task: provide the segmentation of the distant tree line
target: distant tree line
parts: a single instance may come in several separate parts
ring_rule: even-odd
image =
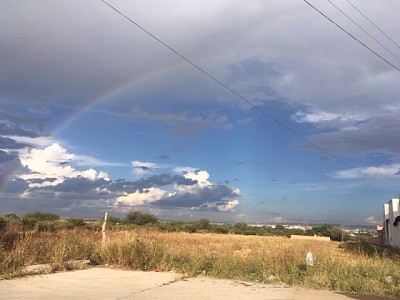
[[[126,214],[124,218],[118,218],[111,215],[108,219],[107,227],[114,229],[126,229],[144,226],[157,228],[162,231],[171,232],[178,231],[192,233],[200,232],[224,234],[254,235],[259,236],[289,236],[294,235],[325,236],[337,241],[345,241],[366,238],[373,236],[372,231],[363,235],[352,236],[343,230],[327,223],[319,226],[314,226],[306,231],[301,229],[291,229],[278,224],[275,228],[267,226],[252,226],[242,222],[231,224],[219,224],[211,223],[206,217],[196,221],[187,222],[183,221],[159,221],[157,217],[149,213],[138,211],[131,211]],[[69,229],[82,228],[96,230],[100,230],[101,226],[102,220],[86,220],[82,218],[62,218],[58,215],[53,213],[37,211],[25,214],[20,217],[15,214],[9,214],[0,217],[0,230],[4,230],[7,226],[11,226],[40,231],[51,231],[63,228]]]

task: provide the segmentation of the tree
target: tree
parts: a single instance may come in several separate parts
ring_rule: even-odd
[[[69,228],[81,227],[85,225],[86,224],[84,219],[80,218],[71,218],[67,219],[67,222],[66,227]]]
[[[241,223],[235,223],[234,226],[234,230],[235,234],[243,234],[248,228],[248,224],[243,222],[239,222]]]
[[[26,213],[22,218],[23,225],[30,227],[34,227],[37,223],[41,222],[50,221],[52,222],[60,219],[59,215],[47,212],[44,212],[37,211],[30,213]]]
[[[143,213],[139,211],[131,211],[133,212],[129,212],[125,217],[124,221],[128,224],[143,225],[151,223],[157,223],[158,221],[158,219],[153,215],[149,213]]]
[[[313,230],[316,235],[330,237],[332,236],[334,228],[334,226],[329,224],[328,224],[325,223],[320,226],[315,226],[314,225]]]
[[[285,231],[286,229],[283,225],[279,224],[278,223],[275,227],[276,230]]]
[[[198,229],[201,230],[209,230],[211,227],[210,221],[207,218],[203,218],[198,221]]]

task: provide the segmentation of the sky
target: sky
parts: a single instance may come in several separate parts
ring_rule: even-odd
[[[110,4],[137,24],[140,28],[99,0],[77,1],[28,0],[22,1],[4,0],[0,14],[0,215],[10,213],[21,214],[38,210],[56,213],[62,216],[101,217],[105,211],[120,217],[133,210],[149,212],[164,220],[198,220],[205,217],[214,222],[281,223],[319,223],[376,225],[382,221],[383,204],[399,194],[400,172],[400,62],[399,1],[348,0],[308,1],[360,41],[356,41],[302,0],[203,1],[146,1],[108,0]],[[171,48],[170,49],[152,37],[149,32]]]

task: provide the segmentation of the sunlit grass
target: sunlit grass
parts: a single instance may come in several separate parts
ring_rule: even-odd
[[[292,240],[287,238],[212,234],[201,233],[193,234],[178,232],[163,232],[153,229],[138,228],[134,230],[108,231],[106,244],[101,245],[101,232],[85,229],[77,229],[71,230],[63,229],[50,232],[20,231],[9,228],[2,237],[0,251],[0,273],[3,278],[18,276],[24,266],[41,263],[51,263],[56,271],[63,268],[63,263],[69,260],[84,259],[91,259],[100,264],[139,270],[176,271],[192,276],[203,274],[214,277],[248,280],[266,283],[286,284],[312,288],[357,292],[380,295],[400,296],[399,282],[400,278],[400,264],[399,260],[376,254],[364,253],[361,247],[351,252],[335,242],[300,240]],[[314,256],[314,267],[305,265],[306,253],[310,251]]]

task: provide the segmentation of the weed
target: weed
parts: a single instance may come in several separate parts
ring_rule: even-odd
[[[16,276],[23,267],[31,264],[50,263],[57,269],[63,269],[64,261],[79,259],[90,259],[95,263],[110,265],[139,270],[177,271],[192,276],[203,274],[215,277],[294,285],[305,287],[341,291],[349,291],[377,295],[400,296],[400,263],[395,252],[386,248],[367,248],[362,244],[340,244],[336,242],[297,240],[280,237],[252,236],[242,236],[227,234],[164,232],[155,229],[139,227],[134,229],[109,231],[107,235],[107,242],[102,246],[101,233],[95,228],[85,226],[74,229],[56,229],[51,231],[25,230],[18,228],[3,228],[0,238],[0,277],[5,278]],[[310,267],[305,264],[307,252],[313,252],[314,266]]]

